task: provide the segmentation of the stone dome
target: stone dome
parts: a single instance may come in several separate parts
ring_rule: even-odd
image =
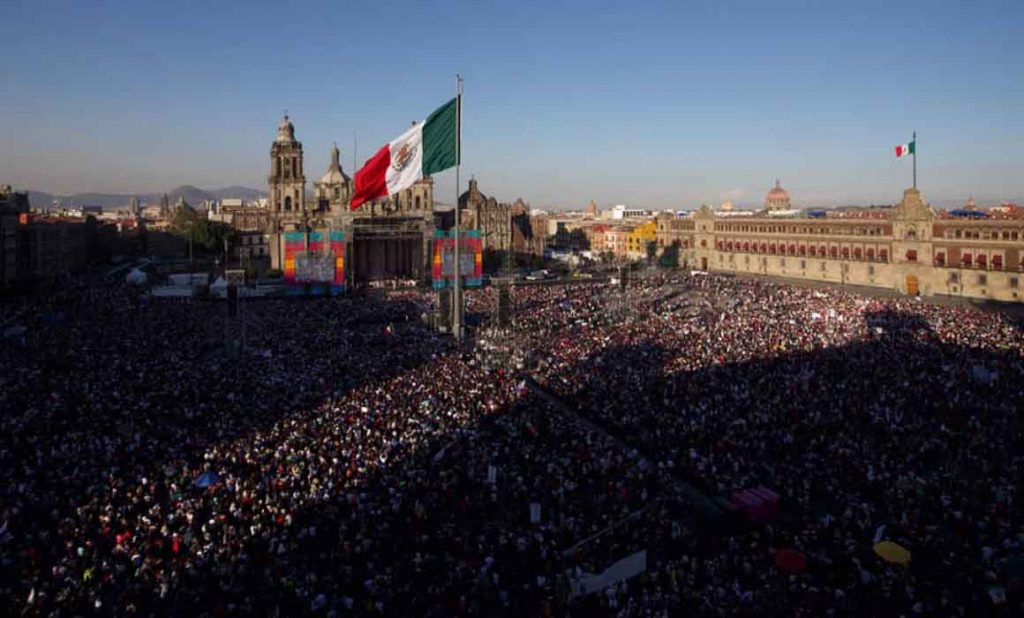
[[[349,177],[343,171],[340,164],[340,152],[336,145],[332,146],[331,155],[331,161],[326,171],[320,179],[318,184],[329,185],[343,184],[349,182]]]
[[[776,179],[775,186],[769,190],[765,198],[765,207],[769,209],[790,209],[790,197],[787,191],[781,187],[779,179]]]

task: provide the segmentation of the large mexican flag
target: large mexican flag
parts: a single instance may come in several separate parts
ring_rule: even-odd
[[[353,211],[365,202],[386,197],[404,190],[425,176],[445,170],[458,164],[460,156],[459,132],[460,110],[460,97],[455,97],[429,115],[425,122],[418,123],[374,154],[355,175],[355,188],[351,204]]]

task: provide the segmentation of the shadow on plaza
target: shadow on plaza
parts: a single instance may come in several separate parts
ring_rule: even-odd
[[[114,551],[112,535],[133,525],[113,519],[104,533],[89,520],[91,550],[118,570],[117,584],[98,587],[103,608],[119,608],[130,602],[141,615],[214,615],[246,606],[283,615],[309,614],[311,600],[294,592],[313,581],[312,591],[344,590],[353,597],[359,614],[380,598],[366,582],[385,576],[398,592],[386,600],[389,615],[452,615],[466,610],[479,615],[535,615],[553,592],[535,585],[542,566],[551,583],[565,562],[523,553],[507,530],[531,530],[529,504],[539,502],[544,518],[568,516],[562,511],[597,509],[605,489],[596,480],[584,478],[578,508],[557,504],[544,473],[573,436],[555,426],[555,418],[524,401],[483,416],[481,421],[450,434],[442,431],[415,445],[395,443],[384,450],[385,462],[356,455],[335,465],[365,467],[364,482],[347,485],[324,501],[306,499],[308,506],[278,512],[291,520],[287,527],[263,511],[246,516],[214,507],[239,498],[222,487],[195,517],[218,529],[259,524],[267,533],[250,535],[241,548],[231,548],[231,532],[215,538],[200,556],[186,548],[179,580],[163,597],[151,568],[137,570],[141,558]],[[301,453],[289,453],[286,445],[316,428],[310,410],[323,403],[419,369],[447,346],[423,327],[410,306],[370,295],[353,298],[248,303],[245,310],[250,330],[247,351],[235,359],[219,352],[224,305],[155,302],[117,319],[115,328],[134,335],[122,341],[98,333],[74,340],[70,332],[87,333],[106,317],[75,311],[49,334],[81,344],[82,349],[44,352],[41,362],[68,387],[53,391],[64,411],[50,429],[56,435],[74,436],[81,423],[101,423],[118,439],[119,451],[84,449],[76,470],[102,470],[99,484],[74,476],[37,485],[38,499],[12,522],[12,529],[42,531],[56,539],[51,512],[63,514],[73,504],[112,502],[119,505],[146,485],[147,503],[171,513],[178,499],[169,483],[187,497],[204,491],[187,485],[203,466],[203,453],[252,440],[273,440],[285,448],[259,464],[258,483],[277,483]],[[19,559],[3,563],[3,581],[22,581],[15,598],[0,598],[0,606],[19,605],[59,560],[64,548],[40,544],[30,565],[23,546]],[[169,534],[183,530],[180,521],[167,521],[168,530],[153,528],[140,553],[149,558],[171,561]],[[125,402],[151,401],[153,406],[100,410],[110,402],[86,399],[92,385],[118,389]],[[100,379],[88,364],[110,358],[127,361],[116,385]],[[514,593],[508,608],[499,603],[498,583],[476,576],[491,558],[501,565],[502,587]],[[94,614],[93,599],[72,595],[58,604],[70,613]],[[530,484],[513,496],[507,489],[518,469]],[[486,483],[489,462],[498,467],[498,487]],[[141,504],[128,502],[129,521],[142,515]],[[490,452],[489,439],[505,436],[501,452]],[[442,416],[454,402],[440,399],[433,411]],[[251,469],[252,462],[232,461],[230,468]],[[184,379],[197,371],[210,374],[206,380]],[[331,606],[344,613],[340,597],[330,597]],[[589,458],[586,449],[572,449],[573,457]],[[508,376],[487,373],[486,380],[511,380]],[[282,435],[269,439],[265,433],[276,426]],[[466,375],[465,389],[474,389],[473,376]],[[564,538],[555,545],[568,546],[579,539]],[[605,553],[618,550],[620,544],[606,544]],[[386,414],[373,422],[388,423]]]
[[[997,469],[1007,467],[1006,454],[1024,450],[1016,419],[1006,418],[1007,402],[1018,400],[1022,375],[1019,350],[989,351],[936,343],[925,320],[917,316],[881,313],[867,316],[874,338],[847,346],[807,352],[780,351],[771,358],[672,373],[663,371],[670,352],[655,344],[622,346],[585,359],[548,382],[552,390],[583,416],[655,461],[674,461],[673,473],[709,495],[721,496],[745,486],[766,485],[781,494],[783,515],[776,523],[780,539],[797,530],[804,520],[835,509],[834,496],[813,477],[806,507],[793,500],[808,466],[828,469],[840,486],[853,488],[895,522],[902,507],[884,491],[863,485],[864,463],[861,454],[819,456],[802,448],[819,436],[825,450],[831,435],[853,429],[878,446],[916,450],[935,438],[933,428],[943,423],[952,436],[970,435],[972,417],[983,426],[1006,426],[1006,430],[989,432],[988,463]],[[487,615],[533,615],[550,600],[551,592],[529,586],[539,574],[554,579],[566,562],[522,552],[508,530],[530,530],[529,502],[540,502],[544,517],[562,517],[574,510],[585,513],[601,508],[600,496],[608,490],[584,473],[577,504],[560,506],[552,497],[554,479],[548,466],[560,458],[589,456],[578,435],[565,432],[542,404],[531,396],[451,435],[435,435],[413,449],[399,446],[360,484],[324,502],[291,512],[291,533],[316,528],[282,553],[276,553],[267,536],[254,536],[245,547],[247,563],[242,573],[221,574],[211,565],[190,569],[169,597],[158,600],[151,589],[134,591],[139,611],[170,615],[219,611],[248,597],[277,606],[284,615],[307,614],[310,600],[275,593],[315,580],[314,590],[353,589],[357,608],[367,609],[377,597],[368,581],[383,576],[400,592],[387,600],[388,615],[452,615],[464,610]],[[257,365],[232,385],[232,391],[252,393],[262,410],[216,422],[212,416],[194,424],[196,432],[214,432],[182,447],[176,458],[197,458],[203,448],[249,436],[323,401],[368,384],[384,382],[429,362],[429,355],[414,352],[416,342],[383,334],[392,316],[382,304],[378,320],[362,320],[364,352],[325,375],[313,370],[284,385],[267,381]],[[921,464],[949,468],[959,481],[983,487],[988,471],[976,468],[968,452],[979,447],[974,441],[951,440],[927,451]],[[332,357],[330,336],[297,328],[281,334],[288,343],[275,360],[316,366]],[[649,542],[652,560],[678,557],[676,544],[643,536],[648,528],[638,525],[616,534],[593,562],[602,565]],[[699,453],[742,453],[748,467],[735,473],[744,482],[731,484],[701,471],[689,455],[691,447]],[[874,406],[925,423],[895,434],[871,423],[864,412]],[[489,558],[502,568],[502,587],[513,592],[509,608],[498,605],[498,585],[484,577],[466,576],[481,571]],[[723,539],[704,534],[694,541],[695,556],[711,556],[726,551]],[[533,476],[526,494],[507,492],[511,469]],[[658,420],[683,415],[695,419],[692,429],[665,431]],[[928,571],[929,550],[915,547],[914,567],[923,576],[956,576]],[[722,513],[721,533],[741,535],[746,528],[735,514]],[[145,440],[166,440],[165,425],[158,422],[141,425]],[[784,426],[794,435],[793,443],[777,442],[764,431]],[[932,393],[914,392],[917,377],[932,374]],[[498,466],[498,484],[487,484],[487,466]],[[244,592],[241,598],[223,589],[227,580]],[[924,517],[941,524],[939,498],[935,510]],[[380,504],[370,518],[358,504]],[[580,539],[564,537],[556,545],[567,549]],[[491,438],[504,444],[496,450],[483,446]],[[974,367],[999,373],[992,381]],[[153,460],[145,468],[158,471],[164,462]],[[357,364],[377,357],[372,370]],[[490,373],[487,380],[512,379]],[[650,487],[652,498],[665,488]],[[462,582],[477,581],[469,591]]]
[[[1019,400],[1023,369],[1019,349],[983,349],[984,341],[973,342],[979,347],[952,345],[939,340],[924,317],[911,313],[877,312],[864,316],[873,333],[868,340],[810,351],[787,351],[787,342],[781,339],[771,357],[735,363],[714,364],[694,370],[666,372],[665,363],[671,352],[660,345],[647,343],[616,347],[586,359],[549,381],[555,392],[586,418],[593,420],[651,456],[672,460],[686,480],[713,494],[742,488],[716,486],[692,470],[687,452],[691,447],[723,453],[741,446],[729,443],[730,426],[735,433],[787,427],[798,433],[792,445],[764,441],[744,453],[753,466],[744,472],[751,484],[765,483],[779,488],[781,481],[774,469],[806,456],[797,446],[808,438],[805,425],[824,422],[830,430],[845,426],[874,434],[868,410],[888,410],[891,419],[917,419],[924,423],[944,424],[953,435],[960,435],[969,421],[1010,423],[1017,420],[999,415]],[[689,439],[674,443],[661,437],[661,428],[653,419],[683,417],[697,420],[699,427],[688,434]],[[903,449],[914,449],[930,438],[924,425],[921,432],[908,432],[901,443]],[[915,387],[926,383],[931,390],[919,393]],[[1015,431],[1000,436],[1006,439],[1019,434]],[[957,453],[947,453],[947,458],[957,459]]]
[[[943,494],[951,494],[955,504],[967,505],[991,495],[1005,479],[1024,492],[1024,472],[1016,471],[1015,455],[1024,452],[1024,437],[1018,417],[1024,370],[1019,349],[983,349],[984,340],[958,346],[940,341],[926,319],[918,314],[886,311],[864,315],[871,337],[848,345],[806,351],[789,349],[782,339],[768,358],[668,372],[669,351],[657,344],[627,345],[605,350],[547,381],[553,391],[577,412],[656,461],[670,462],[677,477],[718,502],[720,513],[699,513],[703,555],[712,556],[727,550],[723,535],[755,533],[763,527],[730,508],[728,499],[734,492],[763,485],[780,494],[780,515],[772,522],[774,539],[784,547],[827,513],[835,517],[861,502],[873,505],[876,522],[887,524],[887,538],[903,542],[915,552],[911,568],[936,596],[941,589],[962,589],[958,569],[978,570],[981,564],[944,565],[945,557],[901,525],[909,500],[918,506],[911,527],[917,530],[948,525],[949,506],[943,503]],[[941,483],[925,485],[908,465],[893,463],[905,460],[927,472],[941,470]],[[1011,522],[1024,522],[1024,503],[1006,504]],[[869,564],[876,560],[867,541],[852,554]],[[849,564],[821,567],[857,581]],[[995,546],[1005,541],[993,530],[985,541]],[[835,547],[836,555],[848,555],[843,547]]]

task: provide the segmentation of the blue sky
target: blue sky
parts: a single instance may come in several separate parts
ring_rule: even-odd
[[[270,143],[283,110],[287,109],[305,146],[307,178],[314,181],[326,166],[331,142],[338,141],[345,169],[351,174],[353,133],[358,134],[360,160],[452,95],[456,70],[466,78],[463,176],[476,175],[483,191],[505,201],[523,197],[537,207],[624,203],[675,208],[719,201],[758,202],[777,176],[800,205],[893,202],[910,183],[910,161],[895,161],[891,149],[918,130],[919,186],[932,201],[976,198],[987,201],[1024,198],[1024,2],[529,2],[111,2],[8,2],[4,3],[5,49],[0,65],[3,145],[0,151],[0,182],[51,192],[164,190],[180,184],[264,187]],[[437,200],[451,202],[453,172],[438,177]]]

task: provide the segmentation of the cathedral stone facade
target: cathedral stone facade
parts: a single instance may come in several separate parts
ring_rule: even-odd
[[[471,178],[467,191],[461,194],[459,201],[461,224],[468,229],[476,229],[481,231],[484,251],[499,252],[509,251],[512,247],[511,204],[499,203],[495,198],[486,196],[479,190],[477,181]]]
[[[353,211],[350,206],[354,186],[351,178],[342,171],[339,149],[332,147],[327,171],[314,183],[312,195],[307,195],[302,143],[297,140],[292,122],[286,115],[280,123],[270,150],[270,172],[268,176],[269,204],[265,231],[269,237],[271,268],[284,270],[285,233],[344,231],[346,242],[346,277],[349,283],[359,284],[378,279],[401,279],[423,281],[430,277],[430,251],[433,234],[433,180],[425,178],[400,194],[381,200],[365,203]]]

